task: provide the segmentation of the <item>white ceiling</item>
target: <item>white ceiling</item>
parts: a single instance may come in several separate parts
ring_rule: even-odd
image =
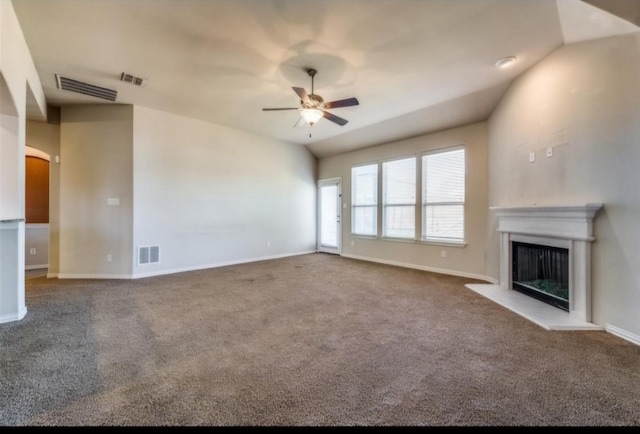
[[[512,80],[564,43],[638,30],[633,25],[576,0],[529,0],[12,0],[50,105],[110,102],[56,88],[55,73],[118,91],[117,102],[149,107],[244,130],[307,147],[319,158],[486,119]],[[343,127],[322,118],[314,127],[293,127],[298,118],[298,111],[263,112],[262,107],[298,107],[299,99],[290,87],[304,87],[310,94],[312,82],[304,69],[316,68],[314,91],[328,101],[357,97],[361,105],[330,110],[350,122]],[[519,59],[510,69],[495,68],[496,60],[512,54]],[[145,79],[141,87],[120,81],[122,71]]]

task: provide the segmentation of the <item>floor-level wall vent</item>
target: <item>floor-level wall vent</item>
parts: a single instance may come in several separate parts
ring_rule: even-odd
[[[160,253],[159,246],[140,246],[138,254],[138,264],[141,265],[156,263],[160,263]]]

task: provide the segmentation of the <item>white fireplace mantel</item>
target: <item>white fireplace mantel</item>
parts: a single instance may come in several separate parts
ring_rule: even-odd
[[[498,207],[490,207],[499,220],[497,230],[500,234],[500,276],[499,285],[483,285],[471,284],[467,286],[520,314],[548,329],[601,329],[591,322],[591,242],[595,239],[593,233],[593,220],[603,205],[599,202],[569,205],[541,205]],[[566,248],[569,252],[569,313],[520,293],[512,289],[511,255],[512,241]]]
[[[598,210],[602,207],[602,203],[587,203],[576,205],[561,205],[498,207],[491,207],[490,211],[494,211],[499,220],[498,232],[502,232],[532,235],[573,240],[594,241],[592,221]]]

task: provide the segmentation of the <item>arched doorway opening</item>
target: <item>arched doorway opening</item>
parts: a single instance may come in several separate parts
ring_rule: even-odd
[[[26,145],[25,150],[25,278],[46,275],[48,268],[49,236],[49,184],[50,156],[44,152]]]
[[[24,152],[20,137],[20,123],[18,113],[13,96],[2,73],[0,73],[0,323],[15,321],[23,318],[26,314],[24,283],[24,219],[23,213],[24,195],[23,177],[24,173]]]

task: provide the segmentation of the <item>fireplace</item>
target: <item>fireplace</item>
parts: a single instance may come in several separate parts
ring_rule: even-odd
[[[596,213],[602,207],[601,203],[566,206],[542,206],[494,208],[499,220],[498,230],[501,234],[501,247],[500,284],[514,290],[512,265],[513,258],[512,241],[559,248],[568,250],[568,303],[565,308],[570,314],[586,322],[591,322],[591,242],[595,239],[593,235],[593,219]]]
[[[494,284],[466,284],[467,287],[481,294],[548,329],[561,330],[583,330],[602,329],[591,321],[591,245],[595,238],[593,234],[593,220],[602,203],[586,203],[575,205],[538,205],[489,208],[498,218],[498,232],[500,236],[500,261],[499,280]]]
[[[551,305],[569,312],[569,249],[556,247],[512,241],[512,281],[513,289]]]

